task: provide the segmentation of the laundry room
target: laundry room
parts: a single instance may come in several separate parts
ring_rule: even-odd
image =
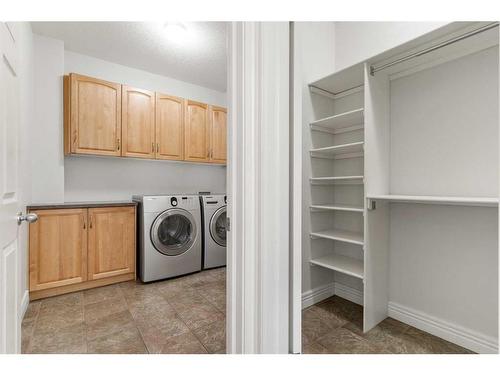
[[[226,71],[226,26],[224,22],[33,22],[32,26],[34,50],[34,111],[38,126],[33,129],[34,144],[32,167],[32,201],[26,212],[37,219],[29,227],[29,308],[22,327],[22,353],[216,353],[225,351],[226,179],[227,148]]]

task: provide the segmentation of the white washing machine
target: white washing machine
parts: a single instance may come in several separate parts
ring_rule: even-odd
[[[227,199],[225,195],[201,195],[200,198],[202,208],[204,236],[203,237],[203,269],[218,267],[226,265],[226,215]]]
[[[144,282],[158,280],[195,272],[201,270],[202,240],[201,211],[199,197],[195,195],[177,195],[173,196],[134,196],[133,200],[138,202],[138,271],[140,279]]]

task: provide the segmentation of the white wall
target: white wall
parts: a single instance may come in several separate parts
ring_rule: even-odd
[[[348,66],[362,61],[366,59],[431,31],[447,24],[447,22],[335,22],[335,69],[339,70]]]
[[[492,78],[498,76],[498,47],[493,47],[390,82],[391,111],[390,190],[392,194],[413,195],[433,195],[495,197],[498,192],[498,120],[498,82]]]
[[[469,331],[475,336],[483,335],[493,341],[498,340],[498,236],[498,219],[497,210],[493,208],[425,205],[415,204],[391,204],[390,217],[390,301],[448,323]]]
[[[164,194],[191,193],[195,194],[200,191],[225,192],[225,176],[226,168],[222,166],[217,166],[178,162],[153,161],[147,160],[84,156],[65,157],[65,201],[106,200],[129,200],[135,194]]]
[[[63,137],[62,78],[64,71],[64,47],[63,42],[34,34],[34,114],[35,122],[31,125],[30,130],[32,137],[32,183],[32,203],[51,202],[62,202],[64,198],[64,170]]]
[[[132,68],[64,50],[64,45],[62,41],[35,35],[35,103],[37,125],[34,130],[34,155],[40,155],[33,163],[33,203],[43,202],[130,199],[133,194],[195,193],[199,191],[225,192],[226,167],[164,161],[96,157],[90,156],[63,156],[62,91],[62,75],[73,72],[133,86],[188,98],[220,106],[226,106],[226,94],[221,92]]]

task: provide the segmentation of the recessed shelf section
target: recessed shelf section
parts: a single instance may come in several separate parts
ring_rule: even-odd
[[[310,260],[310,263],[319,266],[323,267],[352,276],[360,279],[364,279],[364,268],[363,261],[361,260],[345,256],[334,254],[331,254],[318,258]]]
[[[361,175],[357,175],[355,176],[348,176],[326,177],[314,177],[310,178],[311,185],[312,184],[323,184],[321,185],[328,184],[363,184],[363,176]]]
[[[338,155],[353,155],[353,157],[358,156],[358,158],[363,151],[364,142],[363,141],[359,142],[356,142],[345,144],[333,146],[318,148],[309,150],[312,158],[316,156],[321,157],[334,157]]]
[[[327,230],[312,232],[310,235],[315,238],[321,238],[343,242],[355,244],[360,245],[364,245],[364,241],[363,234],[361,233],[343,230],[337,229],[331,229]]]
[[[362,129],[364,121],[363,108],[358,108],[358,109],[327,117],[310,123],[311,128],[316,129],[323,129],[332,132],[332,131],[354,127]]]
[[[499,207],[499,199],[494,197],[461,197],[439,196],[423,196],[401,195],[373,195],[366,197],[371,200],[380,200],[392,202],[410,203],[431,204],[451,205],[474,206]]]
[[[343,204],[332,203],[330,204],[318,204],[312,205],[309,207],[313,210],[330,211],[341,211],[358,212],[362,213],[364,210],[362,206],[359,206]]]

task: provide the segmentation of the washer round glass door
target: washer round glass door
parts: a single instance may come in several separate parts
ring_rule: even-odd
[[[225,206],[218,209],[212,216],[210,223],[210,233],[212,238],[215,242],[221,246],[226,246],[226,206]]]
[[[151,239],[154,246],[161,253],[168,256],[177,256],[189,250],[196,238],[197,230],[193,215],[188,211],[181,209],[168,209],[159,215],[155,220],[151,228]]]

